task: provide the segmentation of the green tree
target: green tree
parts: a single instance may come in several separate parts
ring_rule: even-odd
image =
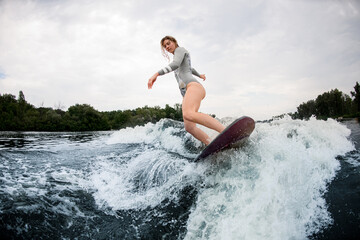
[[[360,86],[358,82],[356,82],[356,85],[354,87],[354,91],[352,91],[350,92],[352,97],[354,97],[354,104],[356,107],[357,112],[360,112]]]
[[[104,130],[108,130],[110,126],[106,123],[102,122],[102,117],[100,113],[91,106],[87,104],[76,104],[75,106],[71,106],[68,110],[69,111],[65,114],[66,124],[67,129],[71,131],[87,131]]]
[[[0,112],[1,110],[0,119],[0,130],[3,131],[8,131],[17,130],[17,126],[19,126],[21,122],[20,121],[18,117],[18,104],[16,99],[14,95],[10,94],[3,94],[0,98]]]
[[[297,108],[297,118],[303,119],[307,119],[311,117],[315,112],[316,107],[315,106],[315,101],[313,100],[309,100],[308,102],[300,104]]]
[[[315,115],[317,118],[324,119],[331,117],[333,118],[346,115],[351,113],[352,109],[352,103],[351,99],[349,95],[343,93],[337,89],[335,89],[317,96],[316,100],[309,100],[308,102],[300,104],[297,108],[297,112],[292,115],[296,118],[307,119],[313,115]]]
[[[77,104],[71,107],[65,112],[59,108],[55,110],[52,108],[42,107],[36,108],[32,105],[26,102],[24,93],[19,90],[19,95],[17,100],[14,95],[8,94],[0,95],[0,108],[1,112],[0,119],[0,131],[63,131],[90,131],[116,129],[128,127],[133,127],[137,125],[143,125],[149,122],[156,122],[163,118],[169,118],[181,121],[182,117],[181,104],[176,104],[173,108],[167,104],[164,109],[158,106],[152,107],[147,106],[131,110],[104,112],[100,112],[96,110],[91,106],[87,104]]]

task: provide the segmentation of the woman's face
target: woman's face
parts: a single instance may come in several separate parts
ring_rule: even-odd
[[[163,46],[167,52],[174,54],[174,52],[176,48],[176,46],[174,42],[168,39],[167,39],[163,42]]]

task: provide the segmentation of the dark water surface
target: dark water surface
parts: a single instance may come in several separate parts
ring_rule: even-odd
[[[182,123],[164,119],[156,124],[110,132],[65,133],[0,132],[0,227],[1,239],[299,239],[356,239],[360,234],[360,124],[355,121],[343,122],[310,120],[306,121],[284,119],[267,123],[259,123],[246,145],[238,149],[229,149],[201,163],[192,163],[202,146],[184,131]],[[230,118],[223,123],[231,123]]]

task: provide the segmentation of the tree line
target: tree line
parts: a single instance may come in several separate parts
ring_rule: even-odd
[[[180,103],[172,107],[167,104],[164,109],[158,106],[137,108],[133,110],[124,110],[99,112],[91,106],[87,104],[77,104],[69,107],[67,111],[45,107],[41,107],[37,108],[26,101],[23,92],[20,90],[18,98],[11,94],[0,94],[0,131],[93,131],[112,130],[143,125],[149,122],[155,123],[163,118],[169,118],[175,120],[182,121],[182,111]]]
[[[353,98],[339,90],[335,89],[317,96],[317,98],[313,100],[310,100],[301,104],[297,108],[297,112],[288,114],[293,117],[291,118],[298,119],[308,119],[312,116],[314,116],[318,119],[337,118],[341,117],[345,118],[349,118],[360,117],[360,86],[357,81],[354,87],[354,91],[349,92]]]
[[[0,131],[91,131],[114,130],[141,125],[151,122],[154,123],[163,118],[167,118],[179,121],[183,121],[181,104],[176,104],[171,108],[167,103],[164,109],[158,106],[137,108],[133,110],[124,110],[99,112],[91,106],[87,104],[77,104],[69,107],[67,111],[44,107],[37,108],[26,101],[23,92],[20,90],[18,98],[11,94],[0,94]],[[299,105],[295,113],[288,113],[293,119],[307,119],[314,115],[317,119],[337,118],[342,117],[347,118],[360,117],[360,86],[358,81],[350,93],[353,98],[337,89],[318,95],[316,99],[305,102]]]

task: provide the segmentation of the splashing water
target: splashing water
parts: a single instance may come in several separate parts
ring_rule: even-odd
[[[22,136],[14,136],[7,132],[0,140],[1,174],[0,198],[2,205],[0,210],[1,230],[11,237],[24,236],[71,238],[82,236],[91,238],[170,239],[305,239],[332,224],[333,220],[324,197],[329,183],[333,180],[341,166],[336,157],[354,150],[354,144],[349,140],[350,130],[334,120],[322,121],[313,119],[303,121],[285,118],[267,123],[259,123],[245,145],[239,148],[228,149],[210,157],[205,161],[198,163],[192,161],[201,150],[203,146],[184,130],[182,123],[170,120],[162,120],[154,125],[150,123],[141,127],[129,128],[114,132],[90,133],[83,138],[79,133],[60,134],[38,133],[29,133]],[[230,124],[233,119],[223,119],[224,124]],[[215,132],[202,128],[214,137]],[[22,139],[21,144],[15,139]]]

